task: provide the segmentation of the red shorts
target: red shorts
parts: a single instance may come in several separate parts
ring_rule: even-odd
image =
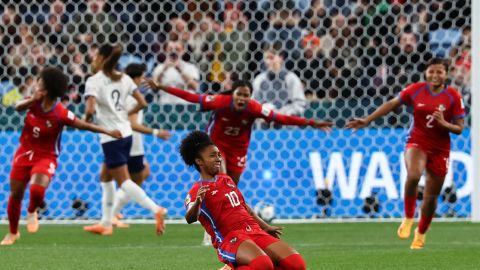
[[[246,154],[238,154],[232,151],[230,151],[226,149],[219,149],[226,164],[226,167],[227,171],[231,171],[239,173],[241,173],[245,170],[246,160]]]
[[[272,244],[281,240],[276,238],[271,235],[260,229],[252,229],[249,227],[242,230],[238,230],[230,232],[223,240],[217,248],[217,255],[219,259],[222,263],[228,264],[230,267],[234,268],[236,264],[236,254],[240,244],[246,240],[250,240],[252,241],[263,250]]]
[[[53,176],[57,167],[57,162],[56,157],[36,155],[35,152],[26,149],[20,146],[17,150],[13,158],[12,167],[10,175],[10,179],[18,181],[28,182],[33,174],[42,174],[47,175],[51,180]]]
[[[432,149],[421,145],[416,143],[407,143],[406,149],[414,148],[419,149],[426,153],[427,159],[426,168],[436,175],[441,177],[446,175],[448,171],[449,163],[449,157],[450,151],[441,149]]]

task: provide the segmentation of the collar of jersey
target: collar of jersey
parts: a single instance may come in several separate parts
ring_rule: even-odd
[[[200,179],[199,181],[200,183],[207,182],[216,182],[218,180],[218,176],[215,176],[214,179],[208,180],[204,180]]]
[[[434,94],[436,93],[433,93],[431,89],[430,90],[430,86],[427,82],[427,89],[430,94],[430,95],[434,97],[439,95],[446,91],[447,87],[448,89],[448,84],[445,84],[444,90],[443,88],[439,93]]]

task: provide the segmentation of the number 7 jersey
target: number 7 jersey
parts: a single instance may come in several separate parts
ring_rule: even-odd
[[[222,242],[225,236],[232,231],[249,227],[253,229],[261,229],[259,225],[247,210],[244,198],[242,194],[233,181],[229,176],[222,174],[216,176],[214,180],[201,180],[195,183],[190,190],[185,201],[185,206],[187,210],[193,205],[196,199],[197,193],[200,187],[206,185],[210,188],[206,193],[200,208],[199,221],[212,238],[212,242],[215,248]]]
[[[447,85],[438,93],[432,92],[428,83],[415,83],[410,85],[402,91],[399,95],[401,102],[410,106],[413,108],[413,114],[414,118],[407,138],[407,143],[415,143],[429,148],[446,150],[450,150],[450,132],[439,125],[432,114],[436,111],[442,111],[444,118],[447,122],[453,122],[454,120],[464,118],[465,114],[462,98],[458,91],[454,88]]]

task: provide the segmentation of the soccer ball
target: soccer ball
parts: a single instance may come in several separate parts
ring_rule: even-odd
[[[255,211],[259,217],[263,219],[265,222],[270,223],[272,222],[275,217],[275,209],[273,205],[272,204],[264,203],[260,203],[256,205],[255,210]]]

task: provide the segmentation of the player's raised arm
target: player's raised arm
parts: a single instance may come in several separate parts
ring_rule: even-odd
[[[200,213],[200,207],[207,191],[209,190],[209,186],[203,186],[198,189],[196,197],[194,202],[190,202],[187,206],[188,207],[187,211],[185,215],[185,218],[188,224],[190,224],[197,221]]]
[[[309,126],[320,129],[326,132],[330,132],[333,125],[333,123],[329,121],[323,121],[312,119],[308,119],[300,117],[295,116],[291,116],[278,113],[275,113],[274,116],[273,121],[280,124],[285,125],[307,126]]]
[[[201,95],[190,92],[182,89],[171,87],[170,87],[160,84],[155,83],[153,80],[147,80],[147,82],[151,89],[156,92],[157,91],[161,90],[178,97],[192,103],[200,103],[201,101],[200,99]]]
[[[383,104],[378,108],[371,114],[364,118],[355,118],[347,123],[345,127],[352,129],[354,129],[363,128],[367,126],[373,121],[387,114],[392,111],[396,108],[401,104],[401,100],[400,97],[396,97],[392,99]]]

